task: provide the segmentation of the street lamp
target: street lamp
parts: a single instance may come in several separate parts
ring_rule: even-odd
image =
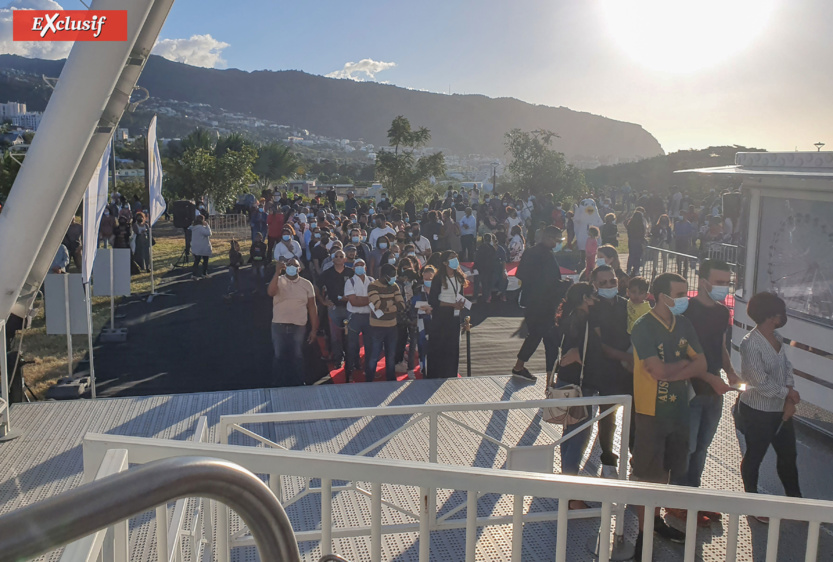
[[[823,146],[825,146],[825,143],[821,142],[818,142],[813,145],[817,147],[817,151],[821,152],[820,151]]]
[[[493,167],[493,194],[497,194],[496,187],[496,169],[499,164],[500,163],[496,161],[492,163]]]

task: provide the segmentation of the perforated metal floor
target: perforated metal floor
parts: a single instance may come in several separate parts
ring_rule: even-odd
[[[81,441],[85,433],[94,432],[185,440],[191,438],[198,416],[207,415],[211,442],[217,442],[215,431],[220,415],[305,409],[532,399],[543,396],[543,380],[533,386],[508,377],[479,377],[463,380],[338,385],[310,388],[258,390],[14,405],[12,411],[14,426],[24,434],[19,439],[0,445],[0,470],[5,477],[0,487],[0,514],[78,486],[82,473]],[[350,454],[361,450],[407,421],[401,418],[380,418],[373,420],[339,420],[250,427],[293,449]],[[455,413],[456,417],[509,445],[552,443],[533,411]],[[716,489],[742,490],[739,472],[740,454],[728,404],[708,458],[703,486]],[[440,421],[439,461],[453,464],[486,467],[502,467],[506,454],[495,445]],[[805,496],[833,500],[828,474],[833,458],[833,445],[820,436],[803,431],[799,432],[799,469]],[[374,451],[377,457],[427,461],[427,421]],[[554,556],[556,523],[537,523],[524,526],[523,561],[551,560]],[[511,556],[511,525],[478,530],[478,560],[509,560]],[[334,517],[339,527],[369,522],[369,500],[352,493],[338,493],[334,502]],[[131,521],[131,549],[134,561],[155,560],[154,517],[149,514]],[[464,554],[464,530],[435,532],[431,536],[431,560],[462,561]],[[766,527],[741,519],[738,560],[763,560]],[[570,521],[568,560],[593,560],[586,546],[598,529],[598,521]],[[778,560],[803,560],[806,526],[783,521]],[[384,536],[382,553],[385,560],[418,560],[417,533]],[[726,542],[723,527],[698,530],[698,560],[722,560]],[[320,505],[316,495],[290,506],[288,511],[296,530],[315,529],[320,523]],[[336,539],[336,551],[351,561],[370,560],[370,546],[367,538]],[[478,515],[510,514],[511,498],[488,495],[478,501]],[[385,498],[415,513],[417,490],[385,486]],[[770,452],[761,473],[761,490],[782,494]],[[655,560],[682,560],[682,547],[657,538]],[[442,514],[466,500],[452,491],[440,491],[438,506]],[[833,530],[822,527],[819,559],[833,556]],[[588,456],[583,475],[595,475],[599,470],[599,446]],[[527,507],[534,511],[555,509],[556,501],[528,498]],[[317,542],[300,543],[305,560],[317,560],[320,553]],[[233,560],[258,560],[254,548],[233,549]],[[392,523],[409,521],[402,513],[383,508],[384,521]],[[634,515],[628,513],[625,536],[632,542],[636,533]],[[284,477],[286,493],[298,488],[299,482]],[[58,552],[40,559],[57,560]],[[244,444],[248,438],[237,436],[233,440]],[[239,529],[239,521],[234,519],[231,530]],[[465,518],[465,509],[454,516]]]

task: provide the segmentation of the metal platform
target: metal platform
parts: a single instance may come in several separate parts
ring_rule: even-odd
[[[81,439],[89,432],[185,440],[191,438],[198,416],[208,416],[210,442],[217,442],[216,428],[220,415],[334,408],[533,399],[543,397],[543,381],[533,385],[504,376],[438,381],[336,385],[309,388],[271,389],[13,405],[14,426],[23,436],[0,446],[0,471],[9,478],[0,485],[0,514],[79,485],[82,474]],[[396,418],[291,423],[269,428],[272,439],[293,449],[348,454],[358,452],[395,428]],[[827,475],[833,459],[831,441],[802,429],[799,433],[799,469],[805,497],[833,500],[833,491]],[[742,490],[739,472],[740,450],[727,406],[707,462],[704,487],[734,491]],[[535,412],[468,413],[467,423],[483,427],[485,433],[508,444],[530,445],[553,442],[542,430]],[[507,457],[497,446],[472,435],[470,440],[440,440],[439,460],[453,464],[501,468]],[[524,531],[523,560],[552,560],[555,547],[555,523],[526,524]],[[478,529],[478,560],[509,560],[511,552],[511,525]],[[155,560],[153,514],[132,520],[130,538],[133,561]],[[741,518],[738,560],[763,560],[767,527]],[[431,560],[462,561],[465,539],[463,530],[432,532]],[[571,520],[568,560],[592,560],[586,544],[599,530],[596,520]],[[778,560],[803,560],[806,524],[782,523]],[[710,529],[698,529],[697,557],[703,560],[721,560],[726,546],[724,527],[714,523]],[[385,536],[382,553],[387,560],[417,560],[416,533]],[[389,442],[375,454],[379,457],[424,460],[423,441],[404,439]],[[360,499],[344,497],[334,515],[340,526],[362,521],[369,509]],[[296,529],[315,528],[318,506],[301,501],[287,509]],[[337,552],[351,561],[368,560],[370,551],[366,538],[336,540]],[[512,499],[493,495],[480,498],[477,511],[480,515],[509,513]],[[761,471],[762,491],[782,494],[774,466],[774,455],[769,454]],[[657,538],[654,560],[680,560],[683,554],[682,547]],[[823,525],[819,548],[821,559],[833,552],[833,530]],[[596,475],[599,470],[599,447],[587,457],[584,475]],[[527,499],[527,507],[533,511],[554,509],[554,500]],[[258,560],[253,548],[234,548],[233,560]],[[300,543],[306,560],[318,560],[318,544]],[[460,502],[450,490],[439,499],[439,506],[451,508]],[[636,532],[634,515],[627,515],[626,538],[632,542]],[[58,552],[41,559],[58,560]],[[396,498],[407,506],[408,497]]]

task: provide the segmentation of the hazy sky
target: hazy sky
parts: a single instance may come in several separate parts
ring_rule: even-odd
[[[833,150],[833,32],[833,2],[822,0],[551,0],[425,0],[417,3],[374,0],[306,0],[292,3],[273,0],[176,0],[161,34],[156,52],[173,59],[217,68],[264,69],[299,69],[310,73],[382,81],[401,86],[438,92],[479,93],[494,97],[512,97],[538,104],[566,107],[640,124],[655,136],[667,151],[718,144],[740,144],[775,150],[814,150],[814,142],[823,141]],[[0,10],[0,51],[20,51],[21,47],[4,40],[3,14]],[[11,5],[55,4],[47,0],[15,0]],[[79,1],[63,0],[63,8],[80,9]]]

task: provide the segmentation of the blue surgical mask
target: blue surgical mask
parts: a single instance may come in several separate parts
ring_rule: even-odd
[[[352,237],[352,242],[355,243],[359,243],[360,239],[361,238],[357,236],[353,236],[355,237]]]
[[[386,249],[388,245],[386,244],[388,243],[380,243],[379,246],[380,249]]]
[[[372,208],[368,210],[368,215],[372,215],[376,212]]]
[[[556,245],[552,250],[553,253],[557,253],[560,252],[563,246],[563,244],[564,243],[560,242],[556,244]]]
[[[451,269],[455,269],[459,268],[459,260],[456,258],[451,258],[453,259],[449,260],[448,265]]]
[[[618,289],[614,287],[615,288],[602,288],[598,289],[598,295],[602,298],[607,299],[611,299],[615,298],[618,294]]]
[[[601,265],[606,265],[605,259],[603,258],[597,258],[595,264],[596,262],[596,267],[603,266]]]
[[[298,273],[298,268],[299,267],[290,265],[286,267],[286,272],[287,276],[293,277],[297,275]]]
[[[321,233],[315,233],[314,236],[315,238],[320,239],[321,237]]]
[[[671,307],[669,307],[673,315],[681,315],[687,310],[689,303],[688,297],[680,297],[674,299],[674,305]]]
[[[394,256],[397,260],[400,256],[400,253],[399,252],[395,252],[394,255]]]
[[[424,281],[424,285],[426,289],[430,289],[432,282],[431,280],[426,280],[428,281]]]
[[[356,267],[355,268],[355,273],[358,275],[365,275],[366,270],[364,266],[358,266]]]
[[[396,258],[389,258],[388,263],[391,265],[395,265],[396,262]]]
[[[731,289],[727,286],[713,286],[711,291],[709,293],[709,297],[716,301],[723,301],[728,295]]]
[[[285,241],[289,241],[291,238],[291,236],[289,235],[283,235],[282,238]]]
[[[391,278],[388,280],[388,284],[390,285],[394,285],[396,281],[395,278]]]

